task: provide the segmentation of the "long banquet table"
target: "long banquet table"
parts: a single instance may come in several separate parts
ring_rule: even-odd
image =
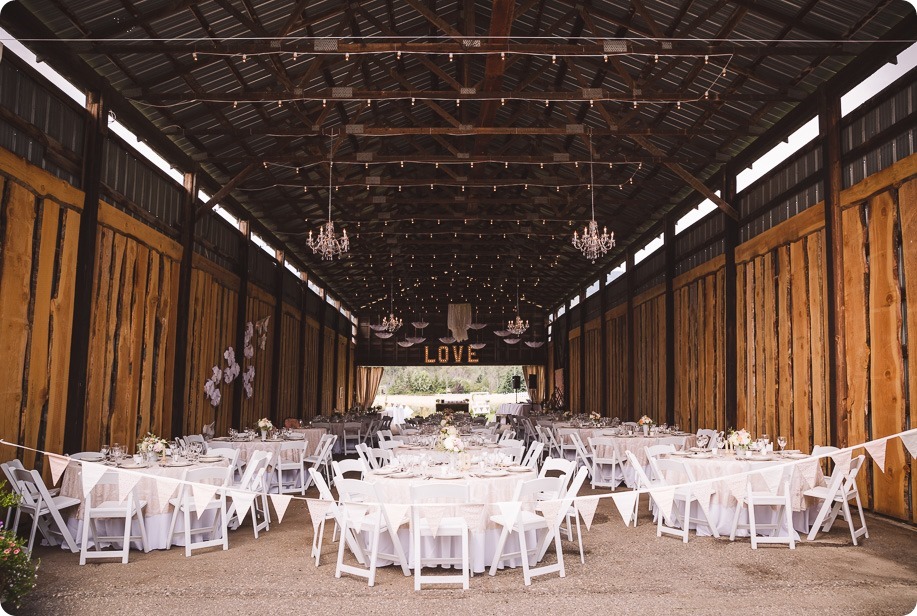
[[[145,501],[143,513],[149,549],[168,549],[171,545],[184,546],[184,527],[182,515],[178,517],[173,538],[168,536],[173,508],[167,499],[176,497],[180,488],[176,487],[173,493],[168,495],[157,490],[157,478],[161,477],[180,480],[187,470],[205,467],[228,466],[228,461],[224,457],[220,462],[206,463],[190,463],[180,466],[164,466],[158,463],[146,468],[128,470],[144,475],[134,489],[135,499]],[[80,463],[72,462],[64,472],[61,483],[61,495],[80,499],[80,505],[65,511],[67,526],[78,544],[81,539],[85,499],[83,493]],[[118,485],[98,485],[92,491],[93,503],[108,500],[118,501]],[[111,535],[120,534],[121,522],[102,520],[96,523],[101,533]],[[202,528],[212,525],[214,512],[207,512],[199,519],[192,515],[192,528]],[[135,520],[132,525],[132,535],[139,535],[139,525]],[[131,546],[139,550],[138,541]]]

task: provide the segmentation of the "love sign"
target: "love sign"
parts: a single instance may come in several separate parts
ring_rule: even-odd
[[[461,345],[441,345],[436,347],[424,346],[424,364],[463,364],[461,363],[475,364],[479,363],[479,359],[476,354],[475,350],[469,346]],[[434,349],[434,355],[431,355],[431,349]]]

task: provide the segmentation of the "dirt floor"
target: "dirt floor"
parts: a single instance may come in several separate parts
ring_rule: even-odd
[[[182,549],[131,554],[130,564],[93,563],[80,568],[77,555],[47,547],[35,550],[41,561],[39,585],[16,614],[58,615],[204,613],[221,615],[333,613],[364,614],[571,614],[833,614],[910,614],[917,604],[917,529],[871,515],[868,519],[870,538],[854,548],[843,524],[812,542],[801,542],[795,551],[773,545],[753,551],[748,541],[693,537],[687,545],[672,537],[657,538],[644,504],[638,528],[626,528],[610,499],[602,499],[592,530],[585,534],[586,565],[580,564],[575,544],[565,543],[566,578],[550,575],[536,578],[529,588],[524,587],[520,569],[473,576],[468,592],[445,587],[413,592],[413,582],[394,567],[380,568],[373,589],[359,578],[334,578],[336,546],[326,539],[320,568],[307,558],[312,532],[304,501],[293,501],[283,522],[255,541],[248,523],[230,535],[230,550],[201,551],[186,559]]]

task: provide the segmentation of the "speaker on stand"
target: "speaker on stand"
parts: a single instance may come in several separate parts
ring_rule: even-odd
[[[518,391],[522,385],[522,381],[521,376],[517,375],[513,375],[512,380],[512,386],[515,392],[515,402],[518,403]]]

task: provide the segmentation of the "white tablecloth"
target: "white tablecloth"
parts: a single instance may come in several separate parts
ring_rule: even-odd
[[[734,457],[731,452],[724,451],[718,455],[702,459],[685,456],[675,457],[685,462],[696,480],[714,479],[748,471],[759,470],[778,465],[786,464],[788,460],[777,459],[767,460],[744,460]],[[787,466],[782,479],[779,493],[783,495],[783,483],[788,477],[790,481],[790,502],[794,512],[793,519],[794,529],[807,532],[805,512],[811,508],[809,519],[815,519],[818,503],[809,501],[803,495],[803,491],[810,488],[798,465]],[[725,482],[717,482],[713,484],[714,492],[710,499],[709,514],[711,524],[715,525],[721,536],[730,534],[735,511],[738,504]],[[773,523],[776,508],[758,506],[756,510],[756,521],[761,524]],[[752,475],[752,484],[755,490],[767,491],[767,486],[761,476]],[[696,530],[699,536],[713,535],[708,528],[701,524]],[[815,485],[824,485],[824,478],[820,466],[816,474]],[[739,524],[748,524],[747,510],[743,510],[740,516]],[[748,530],[737,533],[741,536],[748,536]],[[696,504],[693,515],[698,516]]]
[[[434,462],[448,462],[458,454],[449,453],[429,447],[413,446],[409,445],[395,448],[392,453],[397,457],[412,456],[425,456],[430,460]],[[465,452],[472,458],[481,456],[485,454],[506,453],[500,443],[490,445],[485,447],[474,446],[466,447]]]
[[[474,573],[483,572],[492,562],[501,531],[500,527],[490,522],[490,516],[500,514],[496,503],[511,500],[519,482],[537,478],[534,471],[511,473],[504,477],[478,478],[467,475],[462,480],[452,480],[448,483],[466,483],[470,489],[470,501],[473,505],[457,506],[456,515],[462,515],[481,520],[481,524],[470,533],[469,540],[471,555],[471,566]],[[382,503],[407,504],[411,503],[410,486],[422,479],[397,479],[377,475],[373,472],[366,476],[368,480],[377,483]],[[432,537],[424,540],[422,551],[424,559],[438,557],[449,558],[461,555],[461,540],[456,537]],[[409,566],[413,568],[410,531],[408,521],[410,514],[408,511],[397,534],[409,562]],[[392,552],[392,545],[385,533],[380,541],[380,552]],[[503,552],[519,551],[518,539],[511,536]],[[530,546],[536,545],[536,534],[526,535]],[[526,506],[531,509],[532,503]]]
[[[210,448],[231,448],[239,450],[239,466],[245,466],[255,451],[266,451],[273,454],[272,461],[276,461],[277,456],[280,455],[284,461],[295,461],[295,452],[291,450],[283,451],[281,456],[281,446],[285,442],[302,442],[298,441],[270,440],[262,441],[257,438],[252,441],[232,441],[210,440]],[[315,454],[321,436],[325,433],[323,429],[314,429],[304,430],[300,429],[296,432],[311,432],[304,438],[307,442],[307,455]]]
[[[176,534],[170,539],[168,534],[173,508],[167,500],[160,500],[160,496],[156,488],[156,477],[167,477],[180,480],[186,470],[210,466],[227,466],[229,462],[225,458],[222,462],[207,464],[195,464],[183,467],[165,467],[158,465],[136,471],[146,475],[138,482],[134,493],[137,500],[145,501],[144,516],[149,549],[167,549],[171,545],[184,545],[184,526],[182,516],[178,518],[175,530]],[[79,464],[71,463],[65,471],[61,483],[61,495],[76,498],[81,501],[79,506],[64,511],[68,528],[77,542],[81,541],[84,501]],[[95,503],[108,499],[118,501],[117,485],[101,485],[94,488],[92,494]],[[109,535],[120,534],[124,524],[117,521],[102,521],[96,522],[100,532]],[[201,519],[191,516],[192,528],[200,528],[212,525],[214,512],[207,512]],[[132,527],[132,535],[139,535],[139,526],[135,520]],[[175,498],[181,488],[177,488],[171,497]],[[139,549],[139,542],[134,542],[133,547]]]
[[[392,426],[399,426],[403,424],[407,418],[411,417],[414,413],[411,407],[398,405],[391,405],[386,407],[382,414],[385,416],[392,417]]]
[[[528,403],[504,403],[499,406],[496,415],[517,415],[526,416],[535,410],[535,412],[540,411],[540,405]]]

